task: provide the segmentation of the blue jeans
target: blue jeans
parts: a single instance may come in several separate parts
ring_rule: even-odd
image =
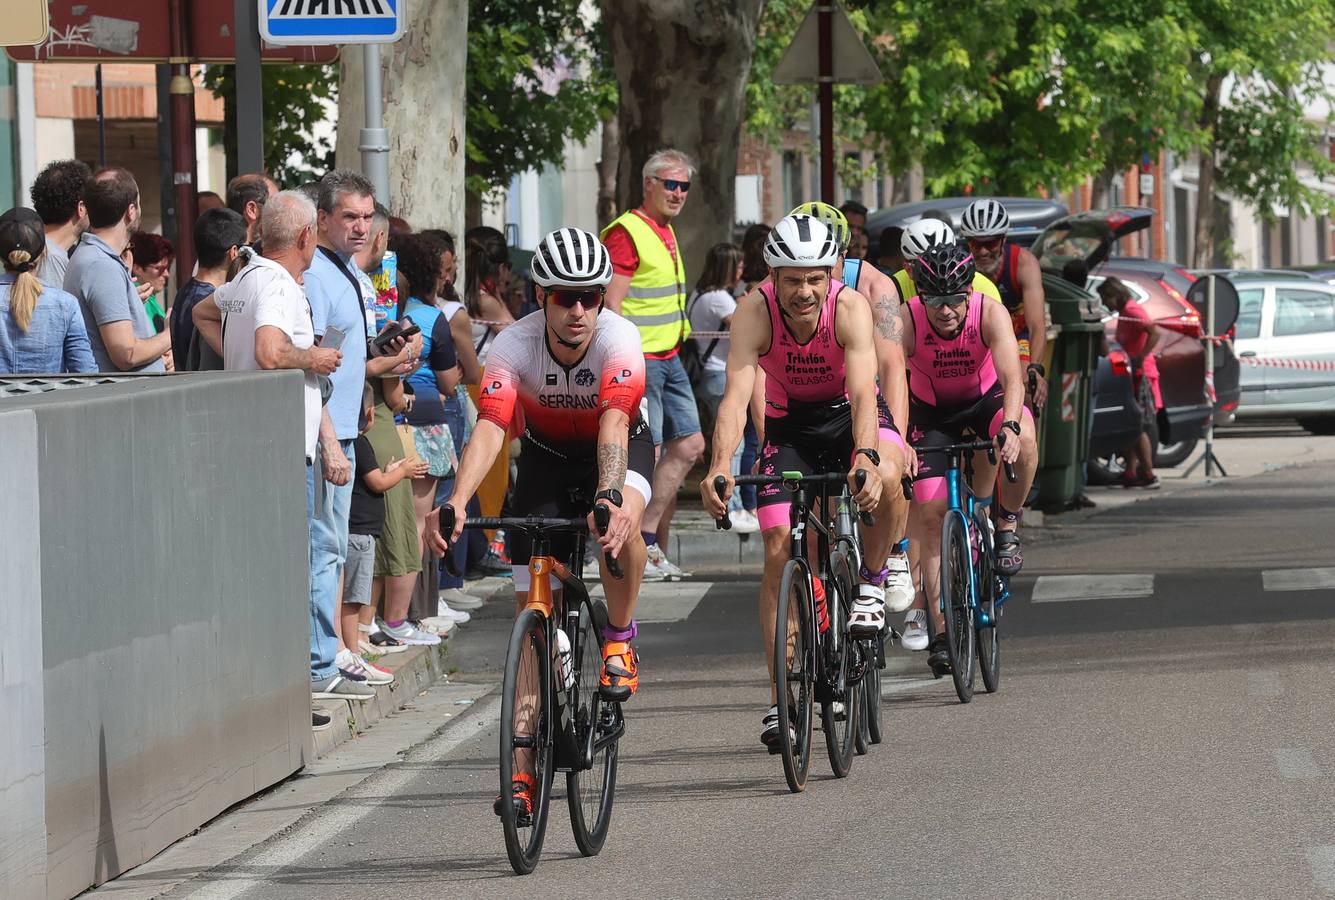
[[[701,432],[695,398],[690,381],[678,355],[667,359],[646,359],[645,396],[648,402],[648,424],[655,445]]]
[[[311,676],[313,681],[325,679],[337,673],[335,662],[338,646],[334,620],[336,615],[339,584],[348,549],[348,522],[353,482],[338,487],[323,481],[318,486],[315,479],[322,479],[322,470],[319,464],[307,467],[308,509],[310,521],[310,654]],[[339,441],[340,446],[355,470],[355,461],[353,440]]]
[[[743,474],[749,474],[759,455],[758,434],[749,414],[744,433],[741,456],[738,471]],[[753,485],[745,485],[740,488],[739,492],[742,499],[742,507],[750,511],[755,511],[758,507],[757,488]]]
[[[461,458],[464,451],[465,414],[457,395],[444,402],[445,418],[455,445],[457,454]],[[453,557],[460,576],[453,576],[447,573],[442,563],[438,584],[441,589],[462,588],[464,583],[462,575],[467,565],[467,539],[461,539],[452,546]],[[448,500],[453,491],[455,478],[443,478],[438,480],[438,486],[435,502],[438,507]]]

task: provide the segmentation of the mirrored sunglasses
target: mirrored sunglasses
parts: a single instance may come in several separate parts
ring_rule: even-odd
[[[968,298],[968,293],[957,293],[953,294],[934,296],[924,296],[921,298],[924,304],[934,309],[938,309],[944,306],[956,307],[966,302]]]

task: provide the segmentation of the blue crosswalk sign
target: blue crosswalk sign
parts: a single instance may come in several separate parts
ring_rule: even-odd
[[[260,34],[266,42],[283,45],[316,44],[389,43],[399,40],[404,30],[404,0],[258,0],[260,9]]]

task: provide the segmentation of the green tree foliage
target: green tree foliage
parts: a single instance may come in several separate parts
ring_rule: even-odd
[[[338,87],[338,65],[287,65],[267,64],[262,67],[264,155],[269,174],[283,187],[291,187],[321,175],[335,164],[332,135],[318,136],[316,126],[328,119],[337,105]],[[225,101],[225,138],[229,161],[235,158],[235,66],[210,65],[204,69],[203,86]]]
[[[507,187],[515,174],[561,161],[567,144],[587,139],[602,115],[616,109],[616,83],[607,64],[601,26],[582,17],[580,0],[472,0],[469,8],[467,90],[467,176],[469,192],[480,194]]]

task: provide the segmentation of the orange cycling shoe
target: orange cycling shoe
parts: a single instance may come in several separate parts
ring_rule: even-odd
[[[638,655],[628,640],[608,640],[603,647],[603,663],[600,679],[600,694],[606,699],[613,702],[624,702],[638,690]]]
[[[536,781],[533,775],[521,772],[514,775],[512,783],[512,794],[511,799],[514,809],[516,824],[521,827],[526,827],[531,824],[534,794],[536,790]],[[493,812],[500,817],[503,813],[505,796],[498,795],[493,805]]]

